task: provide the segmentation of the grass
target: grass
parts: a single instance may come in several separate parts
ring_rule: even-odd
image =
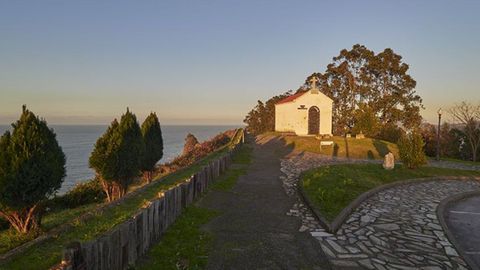
[[[208,223],[213,218],[219,214],[215,211],[204,208],[200,208],[192,205],[186,208],[182,214],[172,226],[167,231],[162,237],[162,241],[148,252],[148,257],[152,259],[146,261],[136,269],[204,269],[207,264],[209,251],[212,245],[212,236],[209,234],[200,230],[201,225]]]
[[[97,214],[87,220],[83,221],[74,220],[69,222],[73,228],[55,238],[50,239],[38,245],[32,246],[23,253],[4,264],[0,265],[0,269],[47,269],[60,262],[63,248],[72,241],[88,241],[106,232],[131,217],[143,205],[146,200],[151,200],[157,196],[158,192],[166,190],[171,187],[187,178],[198,171],[210,161],[215,159],[226,152],[228,148],[223,149],[213,153],[191,166],[173,173],[155,182],[140,192],[124,200],[122,203],[104,210],[102,214]]]
[[[440,158],[441,161],[445,161],[457,163],[468,165],[480,165],[480,162],[478,161],[476,162],[468,160],[464,160],[452,158]],[[430,158],[430,160],[434,161],[436,159],[434,158]]]
[[[332,221],[344,208],[361,194],[378,186],[398,181],[416,178],[439,176],[480,176],[480,172],[472,171],[449,169],[428,167],[424,167],[414,170],[408,169],[398,165],[392,170],[384,170],[380,164],[350,164],[346,165],[335,165],[318,168],[308,171],[302,176],[301,187],[306,195],[313,205],[327,220]]]
[[[41,226],[43,231],[48,231],[71,220],[88,211],[93,209],[99,205],[95,204],[88,204],[76,208],[70,209],[63,209],[59,211],[55,211],[48,213],[43,217]],[[10,228],[5,230],[0,231],[0,254],[4,253],[20,245],[33,239],[38,236],[40,232],[31,232],[27,234],[18,233],[14,228]]]
[[[205,269],[208,261],[208,255],[212,247],[213,237],[211,234],[201,230],[201,226],[207,223],[221,213],[212,210],[191,205],[184,211],[180,217],[167,231],[162,237],[161,241],[150,250],[145,258],[136,269]],[[251,155],[252,149],[247,146],[242,146],[233,158],[232,166],[209,188],[213,190],[228,192],[235,184],[238,178],[245,173],[248,165],[251,161]]]
[[[334,146],[324,146],[320,147],[320,141],[314,137],[302,136],[283,136],[284,139],[287,145],[292,145],[295,150],[311,152],[337,157],[359,159],[382,159],[390,150],[398,159],[398,149],[396,144],[381,140],[366,138],[363,139],[347,138],[336,136],[329,139],[325,139],[322,141],[334,141]]]
[[[90,204],[72,208],[67,208],[55,209],[51,212],[45,214],[42,220],[41,228],[37,231],[26,234],[19,234],[13,228],[0,229],[0,254],[5,253],[12,249],[21,245],[58,226],[69,222],[87,213],[104,204],[105,203],[99,203],[95,204]],[[130,185],[127,192],[132,192],[144,186],[143,180]],[[232,140],[231,144],[238,144],[241,139],[242,130],[238,129]],[[158,176],[163,180],[165,175]],[[196,170],[192,170],[193,173]]]

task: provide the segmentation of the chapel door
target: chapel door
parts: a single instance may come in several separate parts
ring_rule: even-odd
[[[312,108],[311,106],[308,112],[308,134],[314,135],[319,134],[320,122],[320,111],[318,107],[314,106]]]

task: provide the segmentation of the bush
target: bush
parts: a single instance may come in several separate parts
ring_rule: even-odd
[[[100,177],[102,186],[107,196],[108,201],[112,201],[123,197],[126,193],[128,187],[140,173],[142,160],[145,153],[145,146],[140,127],[134,114],[130,112],[127,107],[127,112],[122,116],[119,122],[115,119],[111,124],[106,131],[97,141],[89,160],[90,167],[94,169]]]
[[[163,142],[162,133],[160,125],[158,118],[155,113],[151,113],[145,120],[141,127],[142,134],[145,146],[145,153],[142,162],[141,166],[141,170],[147,183],[150,183],[153,177],[155,166],[158,162],[163,156]]]
[[[426,164],[426,156],[423,149],[425,144],[423,140],[422,136],[419,132],[415,131],[411,133],[401,136],[398,142],[399,154],[402,161],[405,166],[411,169],[415,169],[422,165]]]
[[[104,192],[100,180],[97,178],[95,178],[86,182],[77,184],[76,186],[64,195],[60,197],[57,197],[57,202],[68,208],[74,208],[83,205],[93,203],[99,203],[104,201],[106,197]]]
[[[0,219],[0,230],[4,230],[9,228],[9,223],[5,220],[1,218]]]
[[[184,148],[183,154],[177,157],[169,163],[159,166],[159,174],[167,174],[188,166],[212,152],[229,143],[232,138],[227,134],[236,134],[229,131],[225,132],[217,135],[213,138],[200,144],[193,134],[188,134],[185,140],[186,142]]]
[[[42,214],[39,204],[61,187],[65,173],[65,166],[66,158],[56,139],[54,131],[48,127],[46,121],[39,118],[24,106],[20,119],[13,126],[12,134],[8,130],[0,139],[0,216],[7,220],[18,232],[25,233],[37,229],[41,221]]]

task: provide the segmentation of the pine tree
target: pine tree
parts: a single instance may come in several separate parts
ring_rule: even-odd
[[[115,200],[124,196],[128,187],[140,173],[141,165],[145,151],[145,147],[140,128],[135,115],[128,110],[122,117],[119,124],[115,119],[107,130],[97,141],[94,149],[89,160],[91,169],[94,168],[101,180],[103,188],[109,201]]]
[[[141,128],[143,139],[145,146],[145,153],[141,168],[145,179],[149,184],[153,177],[153,172],[157,163],[163,156],[163,141],[161,127],[158,118],[156,114],[152,112],[144,121]]]
[[[12,134],[8,130],[0,139],[0,216],[9,222],[18,232],[25,233],[37,229],[41,221],[42,212],[40,208],[40,203],[58,190],[62,183],[66,172],[65,168],[66,158],[56,139],[54,131],[48,128],[46,121],[37,117],[24,106],[21,117],[13,126]]]

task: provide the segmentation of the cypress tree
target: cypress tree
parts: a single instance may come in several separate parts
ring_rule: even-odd
[[[8,130],[0,139],[0,215],[12,225],[18,232],[25,233],[35,229],[40,225],[42,213],[40,206],[41,202],[47,198],[60,188],[66,172],[65,168],[66,158],[56,139],[54,131],[48,128],[46,121],[39,118],[24,106],[21,117],[16,123],[12,124],[12,134]]]
[[[142,164],[142,170],[145,180],[149,183],[151,182],[155,166],[159,160],[163,157],[163,141],[161,127],[158,118],[156,114],[152,112],[144,121],[141,128],[143,139],[145,146],[145,153]]]
[[[140,173],[141,164],[145,150],[145,146],[143,140],[140,128],[135,115],[127,109],[127,112],[122,116],[120,122],[115,119],[107,130],[97,141],[93,151],[89,160],[90,167],[94,169],[101,180],[103,188],[106,193],[108,201],[112,201],[122,197],[126,192],[128,187]]]

